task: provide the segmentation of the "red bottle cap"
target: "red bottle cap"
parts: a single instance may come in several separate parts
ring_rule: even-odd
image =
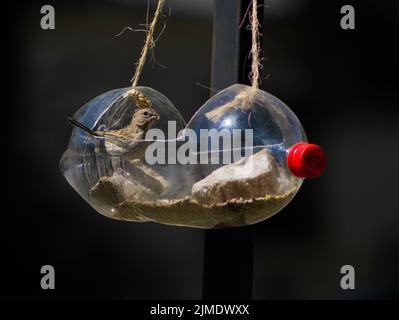
[[[294,175],[298,177],[305,178],[312,178],[317,177],[321,175],[325,169],[326,165],[326,159],[324,150],[319,146],[315,144],[303,143],[298,143],[293,146],[289,151],[287,159],[289,168]]]

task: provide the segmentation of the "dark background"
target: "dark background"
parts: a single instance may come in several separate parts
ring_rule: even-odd
[[[90,99],[107,90],[128,86],[144,39],[144,33],[128,32],[119,38],[114,36],[125,26],[136,27],[146,20],[146,0],[86,1],[16,2],[3,11],[4,62],[3,87],[3,187],[1,273],[1,296],[11,298],[110,298],[153,299],[200,299],[202,294],[204,230],[159,225],[154,223],[138,224],[114,221],[97,214],[67,183],[58,169],[58,161],[66,147],[71,129],[65,120]],[[329,161],[328,171],[319,179],[306,181],[295,199],[282,212],[254,227],[255,240],[254,299],[326,299],[399,298],[399,212],[398,207],[399,121],[397,68],[399,52],[397,45],[399,10],[398,1],[266,0],[264,38],[265,52],[263,88],[286,102],[300,118],[310,140],[325,147]],[[212,36],[212,0],[169,0],[172,11],[166,30],[156,46],[157,60],[168,68],[146,66],[141,82],[165,94],[179,109],[186,120],[207,100],[210,91],[197,85],[209,86]],[[340,267],[346,264],[354,265],[356,272],[356,291],[343,291],[340,287]],[[56,272],[56,290],[43,291],[40,287],[40,267],[46,264],[54,265]],[[356,31],[340,29],[340,7],[351,3],[356,9]],[[53,4],[56,14],[56,30],[42,30],[40,9],[43,4]]]

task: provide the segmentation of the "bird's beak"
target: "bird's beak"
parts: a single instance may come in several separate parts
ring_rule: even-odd
[[[160,116],[159,115],[155,115],[150,118],[154,120],[159,120],[160,118]]]

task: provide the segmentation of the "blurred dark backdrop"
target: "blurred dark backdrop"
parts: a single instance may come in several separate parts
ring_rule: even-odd
[[[66,147],[71,129],[65,119],[92,98],[103,92],[128,85],[144,39],[144,33],[128,32],[118,38],[114,36],[125,26],[137,27],[146,17],[146,0],[20,2],[10,4],[5,13],[6,25],[3,29],[6,78],[3,109],[3,164],[2,275],[1,296],[16,298],[78,298],[201,299],[204,231],[153,224],[138,224],[113,221],[98,214],[75,193],[58,170],[58,161]],[[301,119],[310,140],[325,147],[329,160],[328,170],[321,179],[306,181],[297,196],[288,207],[272,218],[255,226],[254,298],[322,299],[399,298],[399,212],[398,207],[399,121],[397,68],[399,51],[397,45],[399,6],[395,0],[372,1],[268,0],[266,4],[264,39],[265,52],[263,88],[286,102]],[[169,0],[172,11],[166,30],[156,46],[157,60],[167,68],[146,66],[141,83],[155,88],[169,97],[187,120],[208,99],[209,91],[197,85],[209,86],[212,36],[212,0]],[[356,291],[343,291],[340,287],[340,267],[346,264],[354,265],[356,272]],[[53,4],[56,14],[56,31],[45,31],[40,28],[40,7],[45,4]],[[340,9],[345,3],[354,5],[356,12],[356,30],[345,31],[340,28]],[[40,287],[40,266],[52,264],[56,271],[56,291],[43,291]]]

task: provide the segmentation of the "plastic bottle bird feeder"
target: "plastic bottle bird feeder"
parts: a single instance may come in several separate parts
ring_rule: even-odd
[[[73,129],[68,148],[61,159],[60,168],[70,185],[98,212],[110,218],[139,222],[151,221],[166,224],[204,228],[216,228],[249,225],[265,220],[281,210],[296,194],[305,178],[319,176],[325,168],[325,158],[323,150],[318,145],[308,144],[303,128],[294,113],[280,100],[264,91],[237,84],[220,92],[205,103],[192,118],[187,126],[177,110],[168,99],[155,90],[144,87],[133,88],[149,100],[147,101],[159,116],[150,128],[165,133],[166,141],[155,139],[141,138],[132,140],[109,136],[95,136],[77,127]],[[74,120],[96,132],[115,132],[128,126],[137,111],[141,109],[140,102],[131,92],[131,87],[107,92],[89,102],[74,115]],[[148,162],[148,151],[154,153],[154,145],[162,142],[165,148],[156,151],[165,154],[165,161]],[[180,134],[176,138],[166,136],[172,124]],[[161,159],[160,155],[156,153],[156,159]]]

